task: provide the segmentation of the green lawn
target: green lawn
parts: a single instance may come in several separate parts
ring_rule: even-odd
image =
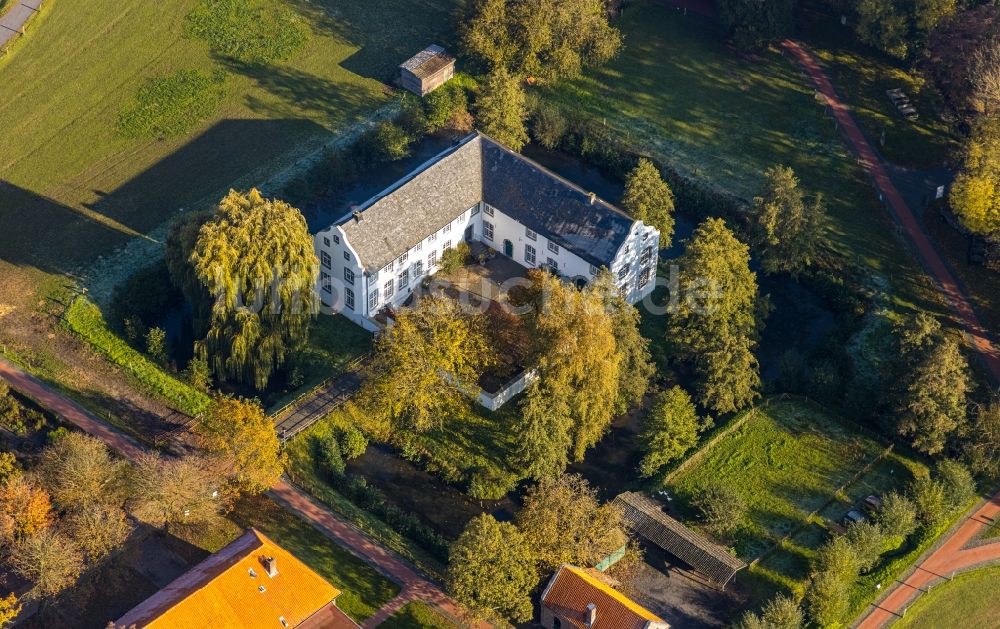
[[[395,629],[456,629],[457,625],[443,616],[427,604],[419,602],[412,602],[407,604],[386,621],[385,626]]]
[[[789,533],[795,532],[780,548],[766,555],[753,570],[763,580],[791,588],[801,585],[808,576],[809,561],[828,534],[822,522],[839,520],[847,510],[867,495],[903,486],[923,465],[896,454],[885,457],[841,494],[836,491],[884,450],[883,445],[810,403],[791,401],[774,401],[760,407],[738,428],[722,437],[671,479],[670,485],[679,498],[680,508],[689,516],[693,515],[687,501],[701,489],[714,483],[723,483],[741,495],[749,510],[732,541],[738,555],[748,561],[758,557],[773,544]],[[809,514],[818,510],[816,521],[807,519]]]
[[[997,594],[1000,577],[1000,567],[994,566],[977,570],[957,576],[953,581],[938,584],[929,593],[923,594],[908,608],[904,616],[892,624],[895,629],[928,629],[944,627],[989,627],[996,626],[997,618],[1000,618],[1000,598]]]
[[[829,212],[829,245],[891,280],[893,297],[901,307],[940,308],[937,294],[910,252],[895,234],[887,211],[879,203],[867,179],[846,148],[832,121],[824,114],[799,68],[773,50],[751,58],[740,57],[724,43],[724,33],[715,21],[690,13],[686,15],[649,0],[636,3],[615,22],[625,35],[625,47],[619,58],[575,81],[558,85],[542,93],[561,105],[604,122],[622,135],[626,143],[652,154],[681,173],[714,188],[749,200],[757,193],[764,169],[778,162],[794,168],[806,190],[824,192]]]
[[[210,552],[215,552],[235,539],[248,527],[255,527],[301,560],[343,592],[337,601],[339,608],[359,622],[371,616],[386,603],[398,594],[399,587],[384,577],[373,568],[268,498],[260,496],[241,499],[228,516],[216,525],[175,532],[183,539]]]

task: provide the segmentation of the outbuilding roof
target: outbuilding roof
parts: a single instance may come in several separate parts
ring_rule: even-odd
[[[645,608],[586,571],[573,565],[565,564],[560,568],[542,594],[542,605],[571,625],[580,629],[644,629],[651,626],[665,629],[670,626],[660,618]],[[595,605],[595,623],[589,626],[587,624],[588,605]]]
[[[455,61],[455,59],[446,53],[444,48],[438,45],[432,44],[400,65],[400,68],[409,72],[418,78],[422,79],[433,75],[442,69]]]
[[[660,547],[685,562],[694,569],[720,585],[724,585],[741,569],[745,568],[747,564],[733,555],[724,547],[715,543],[666,514],[658,503],[641,494],[633,492],[626,492],[616,497],[613,503],[622,510],[624,518],[635,533]]]
[[[163,629],[235,628],[264,626],[287,627],[310,627],[316,629],[344,629],[358,626],[333,604],[340,592],[299,560],[252,527],[241,537],[195,566],[116,621],[116,626]],[[276,572],[269,576],[267,562],[269,557]]]
[[[486,203],[594,265],[609,267],[629,234],[635,221],[615,207],[479,132],[473,132],[455,145],[426,162],[395,184],[360,206],[355,217],[346,217],[340,224],[363,265],[370,270],[378,270],[482,200]]]

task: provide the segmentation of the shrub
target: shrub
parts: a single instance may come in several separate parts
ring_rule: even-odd
[[[339,444],[334,433],[329,433],[318,438],[316,442],[316,458],[321,470],[331,479],[335,479],[343,476],[346,468]]]
[[[968,468],[961,463],[951,460],[942,460],[935,467],[936,477],[943,486],[946,500],[945,506],[949,512],[953,512],[966,506],[976,496],[977,490],[976,484]]]
[[[166,334],[162,328],[154,327],[148,330],[146,334],[146,346],[147,354],[156,362],[162,366],[166,364],[168,357]]]
[[[433,132],[447,126],[458,118],[468,114],[468,99],[462,86],[454,82],[449,82],[423,98],[423,109],[426,132]]]
[[[516,475],[493,468],[485,468],[474,471],[470,480],[468,494],[475,499],[486,500],[500,500],[516,487],[518,480]]]
[[[913,533],[917,525],[917,510],[910,498],[893,491],[884,496],[881,508],[875,515],[875,519],[888,537],[906,537]]]
[[[725,535],[735,530],[739,525],[746,512],[747,508],[743,498],[733,489],[725,485],[717,484],[708,487],[692,499],[692,503],[698,510],[702,519],[711,531],[719,535]]]
[[[471,256],[471,250],[468,244],[464,241],[457,244],[457,245],[443,252],[439,261],[440,270],[443,274],[449,274],[454,272],[468,263]]]
[[[364,434],[355,425],[349,425],[342,430],[340,437],[340,449],[344,459],[351,460],[359,457],[365,453],[368,445],[368,441]]]
[[[559,108],[547,103],[539,103],[532,119],[532,137],[541,145],[549,149],[555,149],[563,139],[568,129],[568,122]]]
[[[205,40],[215,54],[249,64],[261,64],[287,59],[305,43],[307,34],[300,18],[291,11],[269,4],[255,5],[249,0],[203,0],[186,18],[185,30],[187,34]]]
[[[864,521],[851,524],[848,529],[846,538],[854,551],[860,571],[866,572],[872,569],[877,563],[884,548],[886,537],[880,526],[875,523]]]
[[[119,113],[118,128],[124,136],[134,138],[152,138],[177,136],[193,130],[199,123],[212,115],[224,96],[224,74],[220,72],[211,75],[197,70],[181,69],[169,75],[151,78],[141,86],[135,98]]]
[[[384,122],[379,125],[375,140],[381,154],[387,159],[391,161],[399,160],[408,156],[410,151],[410,144],[412,140],[409,134],[401,126],[391,122]]]
[[[943,484],[935,479],[923,477],[914,481],[910,486],[910,493],[916,508],[919,520],[926,528],[931,528],[941,524],[948,516],[947,501]]]

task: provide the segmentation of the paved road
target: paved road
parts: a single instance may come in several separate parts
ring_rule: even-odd
[[[420,600],[436,606],[454,618],[461,617],[461,608],[435,584],[417,572],[410,564],[316,502],[306,493],[282,480],[268,494],[330,538],[402,586],[402,592],[365,623],[365,627],[375,627],[410,600]],[[75,402],[52,390],[49,386],[7,361],[0,359],[0,377],[8,381],[10,386],[84,431],[97,437],[129,459],[134,459],[146,449],[135,440],[111,427]]]
[[[851,115],[848,106],[840,100],[831,82],[822,69],[818,61],[798,42],[787,40],[781,44],[804,68],[820,93],[824,96],[840,127],[844,132],[853,150],[859,157],[863,166],[869,173],[877,190],[886,202],[896,222],[902,226],[925,268],[936,281],[949,306],[970,337],[972,346],[988,368],[995,383],[1000,383],[1000,354],[990,339],[988,330],[983,326],[959,284],[950,271],[916,217],[895,187],[885,167]]]
[[[971,339],[973,348],[987,367],[995,385],[1000,382],[1000,355],[960,286],[946,265],[922,226],[893,183],[886,168],[856,123],[847,105],[843,103],[817,60],[798,42],[787,40],[781,44],[804,68],[819,92],[823,95],[852,148],[871,177],[874,185],[887,204],[895,220],[905,231],[925,268],[936,281],[948,304]],[[876,629],[895,617],[923,587],[935,580],[957,571],[1000,559],[1000,542],[968,549],[963,549],[980,530],[1000,514],[1000,491],[977,510],[959,527],[903,581],[896,584],[882,602],[871,610],[858,626],[865,629]]]
[[[42,0],[15,0],[16,4],[9,9],[0,19],[0,48],[20,35],[21,29],[30,17],[39,10]]]

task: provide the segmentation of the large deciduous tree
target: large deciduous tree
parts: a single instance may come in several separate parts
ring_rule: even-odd
[[[971,386],[968,364],[956,340],[943,334],[940,324],[932,317],[921,313],[899,332],[899,352],[895,387],[896,393],[897,429],[900,434],[911,438],[913,447],[928,454],[941,453],[948,441],[966,422],[967,396]]]
[[[365,404],[371,411],[388,417],[397,432],[412,430],[419,432],[442,426],[445,418],[455,405],[478,394],[478,380],[482,371],[494,361],[482,315],[464,313],[456,302],[446,298],[424,297],[414,307],[400,310],[393,325],[376,341],[374,358],[370,368],[371,376],[363,393]]]
[[[518,436],[517,455],[520,467],[529,478],[539,479],[555,476],[563,472],[568,464],[569,450],[572,444],[570,429],[572,421],[567,399],[571,393],[565,389],[564,383],[547,379],[533,382],[527,389],[521,403],[521,415],[517,431]]]
[[[623,545],[627,540],[620,510],[610,503],[601,504],[594,489],[581,476],[564,474],[544,479],[529,489],[525,497],[523,508],[517,513],[517,523],[543,570],[551,572],[566,563],[587,566],[595,565]]]
[[[179,458],[165,458],[156,453],[146,453],[136,463],[134,472],[133,493],[130,506],[133,516],[157,526],[187,523],[204,523],[212,520],[226,507],[226,493],[213,473],[211,464],[197,456],[187,456]]]
[[[641,436],[642,448],[646,453],[640,464],[640,473],[645,477],[652,477],[671,462],[681,457],[697,444],[699,433],[709,427],[712,423],[710,419],[702,419],[698,416],[695,406],[687,392],[677,385],[660,393],[645,418],[644,430]]]
[[[119,547],[129,536],[133,528],[121,506],[98,504],[90,505],[68,515],[65,521],[65,529],[85,556],[89,562],[97,562]]]
[[[447,578],[447,589],[455,599],[477,614],[487,617],[505,617],[521,623],[530,620],[533,611],[530,593],[536,584],[538,576],[532,551],[523,534],[514,524],[497,522],[490,514],[482,514],[472,520],[450,550]]]
[[[217,468],[233,485],[238,491],[251,494],[259,494],[271,488],[279,480],[283,467],[283,457],[274,424],[257,401],[225,397],[217,398],[194,428],[201,445]]]
[[[48,528],[39,531],[17,543],[8,558],[8,562],[17,574],[33,583],[34,587],[32,594],[39,597],[46,597],[55,595],[74,584],[83,569],[83,558],[80,551],[70,538],[54,529]]]
[[[793,0],[720,0],[717,5],[720,16],[737,46],[743,49],[752,49],[759,48],[772,41],[788,35],[791,30],[793,13]]]
[[[283,365],[293,349],[306,342],[311,318],[317,311],[315,287],[319,266],[305,220],[299,210],[280,200],[266,200],[255,188],[246,193],[232,191],[221,201],[213,216],[201,225],[189,259],[198,281],[213,298],[207,334],[203,342],[213,371],[219,380],[234,379],[264,389],[273,373]]]
[[[977,122],[970,136],[966,142],[962,167],[951,188],[949,199],[952,208],[965,227],[976,234],[989,235],[1000,232],[1000,115],[984,117]]]
[[[121,505],[127,492],[127,462],[115,457],[104,443],[92,436],[80,433],[72,432],[62,436],[43,450],[36,469],[38,476],[60,510],[77,511],[94,504]]]
[[[602,296],[606,312],[610,315],[616,351],[620,359],[618,394],[615,412],[620,413],[627,411],[630,406],[640,403],[648,390],[649,382],[655,371],[649,349],[650,341],[640,333],[640,311],[625,300],[615,282],[614,276],[608,270],[601,270],[588,288]]]
[[[674,227],[674,195],[653,162],[645,158],[640,158],[637,165],[627,176],[622,206],[626,210],[635,218],[658,229],[660,233],[659,247],[670,248]]]
[[[29,477],[20,474],[8,478],[0,487],[0,542],[4,546],[8,546],[16,541],[36,533],[50,526],[54,520],[49,495]]]
[[[749,250],[726,226],[722,219],[712,218],[699,225],[678,262],[680,269],[678,306],[668,321],[668,334],[678,358],[690,365],[696,380],[695,384],[699,400],[704,407],[723,413],[740,409],[757,397],[760,384],[759,367],[753,352],[758,339],[759,318],[762,310],[759,304],[756,276],[749,268]]]
[[[822,197],[818,195],[808,204],[799,186],[799,181],[790,167],[773,166],[765,171],[765,184],[761,194],[753,199],[751,229],[753,241],[759,254],[762,267],[766,273],[786,272],[794,276],[814,262],[820,241],[824,211]]]
[[[800,629],[804,626],[805,620],[802,609],[798,601],[788,596],[780,594],[768,601],[759,615],[749,611],[745,611],[739,622],[735,624],[735,629]]]
[[[529,140],[525,122],[528,116],[525,93],[520,79],[502,67],[494,70],[489,74],[475,101],[475,108],[479,129],[514,150],[520,150]]]
[[[462,20],[462,45],[467,54],[483,63],[491,70],[504,69],[518,75],[554,80],[579,76],[584,67],[603,64],[615,56],[621,48],[621,34],[608,23],[603,0],[473,0]]]
[[[974,471],[996,477],[1000,474],[1000,400],[995,400],[989,403],[979,406],[973,416],[970,433],[965,441],[965,451],[971,467]]]

